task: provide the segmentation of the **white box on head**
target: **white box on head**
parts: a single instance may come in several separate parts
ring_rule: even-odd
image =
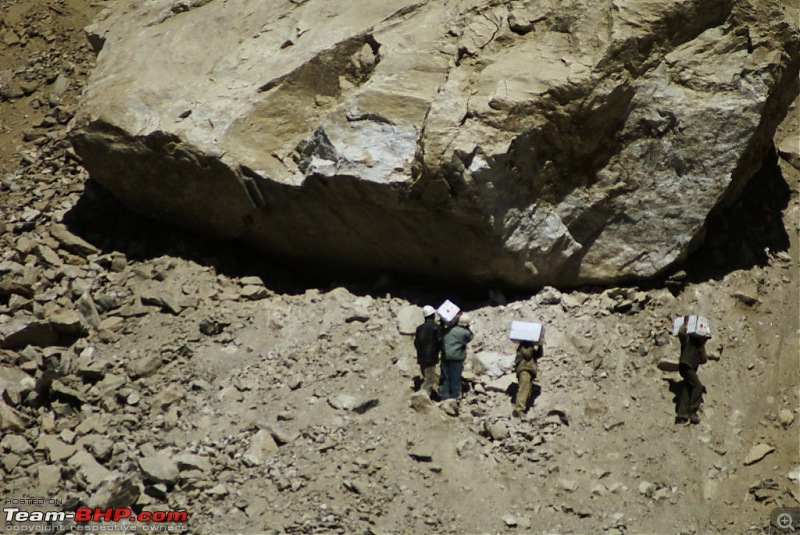
[[[697,315],[691,315],[676,317],[673,321],[673,335],[677,335],[681,327],[686,324],[686,334],[707,338],[711,338],[710,325],[707,318]]]
[[[509,338],[515,342],[521,342],[526,341],[536,343],[542,342],[543,338],[543,325],[537,322],[516,320],[511,323],[509,331]]]

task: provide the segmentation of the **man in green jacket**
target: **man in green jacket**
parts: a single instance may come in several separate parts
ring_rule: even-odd
[[[471,321],[468,315],[459,313],[453,324],[445,330],[443,341],[443,347],[441,365],[440,396],[442,401],[449,399],[459,400],[461,396],[461,388],[463,367],[467,352],[467,344],[475,337],[469,327]]]

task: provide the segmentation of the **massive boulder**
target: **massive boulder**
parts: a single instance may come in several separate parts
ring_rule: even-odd
[[[112,5],[88,31],[99,59],[71,128],[71,140],[91,175],[131,208],[161,220],[225,238],[238,238],[263,250],[315,266],[354,265],[413,272],[421,275],[527,287],[615,282],[658,275],[678,263],[704,240],[705,220],[712,211],[734,199],[758,167],[797,88],[800,38],[782,3],[772,0],[540,0],[518,1],[438,0],[426,2],[406,0],[123,0]]]

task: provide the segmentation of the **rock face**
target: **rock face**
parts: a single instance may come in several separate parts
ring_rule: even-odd
[[[73,144],[92,176],[134,209],[166,221],[225,238],[239,238],[266,251],[319,264],[350,264],[529,287],[615,281],[659,275],[703,242],[706,217],[717,207],[733,200],[759,165],[773,133],[797,91],[800,39],[779,2],[722,0],[653,2],[602,0],[481,2],[470,0],[432,2],[316,0],[275,3],[250,0],[116,2],[88,32],[99,52],[97,68],[70,130]]]

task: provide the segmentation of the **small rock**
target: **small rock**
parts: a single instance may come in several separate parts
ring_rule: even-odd
[[[7,349],[20,349],[30,345],[41,347],[47,347],[55,345],[58,341],[57,333],[53,329],[49,322],[43,321],[32,316],[23,315],[16,316],[10,321],[6,323],[0,324],[0,348]]]
[[[750,465],[755,463],[763,459],[767,455],[775,450],[775,448],[767,444],[762,443],[752,447],[750,451],[746,457],[744,461],[744,465]]]
[[[778,414],[778,421],[782,427],[786,428],[790,427],[794,420],[794,415],[792,411],[788,409],[781,409]]]
[[[544,287],[536,296],[536,300],[539,304],[552,305],[558,304],[561,302],[562,296],[560,292],[554,288],[550,287]]]
[[[56,332],[69,335],[84,336],[88,333],[87,325],[83,322],[83,318],[77,311],[63,309],[49,315],[48,319],[51,325]]]
[[[269,297],[269,292],[264,286],[252,285],[248,285],[243,287],[241,291],[241,295],[244,299],[251,300],[260,300]]]
[[[64,227],[60,225],[56,225],[50,229],[50,233],[56,240],[64,250],[77,254],[81,256],[86,256],[99,253],[99,249],[77,236],[73,234]]]
[[[87,505],[92,508],[103,508],[124,507],[137,502],[141,494],[139,486],[133,478],[116,473],[111,477],[102,482],[99,487],[87,500]]]
[[[647,497],[651,497],[655,489],[654,485],[647,481],[643,481],[639,484],[638,489],[639,493]]]
[[[177,482],[179,475],[179,470],[177,464],[168,457],[162,455],[158,455],[153,457],[145,457],[139,460],[139,466],[145,478],[153,482],[171,485]]]
[[[576,481],[567,479],[560,479],[558,483],[559,483],[559,487],[568,492],[575,492],[578,488],[578,484]]]
[[[250,446],[248,450],[244,455],[243,460],[247,466],[261,466],[267,459],[278,451],[279,447],[272,435],[269,431],[263,429],[254,434],[250,442]]]
[[[43,465],[38,468],[38,473],[39,489],[44,492],[56,490],[61,482],[61,470],[59,467],[50,465]]]
[[[281,446],[289,444],[293,442],[297,439],[298,434],[288,432],[281,428],[276,426],[272,426],[269,430],[273,438],[278,445]]]
[[[212,496],[219,498],[226,496],[229,494],[227,487],[224,483],[221,483],[208,490],[207,493]]]
[[[417,392],[411,396],[410,401],[411,408],[417,412],[427,412],[433,406],[433,402],[427,394],[423,392]]]
[[[334,396],[329,397],[327,401],[330,406],[335,409],[348,411],[353,409],[357,403],[356,398],[352,396],[345,394],[339,394]]]
[[[82,294],[80,298],[76,302],[76,306],[79,312],[82,314],[88,325],[95,329],[98,329],[101,319],[99,313],[90,293],[87,291]]]
[[[749,293],[741,292],[734,292],[731,296],[735,298],[747,306],[751,307],[761,302],[757,297]]]
[[[20,432],[33,425],[33,421],[27,416],[8,406],[0,398],[0,429],[4,434],[10,432]]]
[[[350,491],[360,495],[365,495],[368,491],[368,487],[366,483],[362,481],[358,480],[345,480],[344,483],[345,488]]]
[[[67,464],[76,470],[76,478],[79,484],[88,491],[92,491],[98,487],[102,482],[112,476],[112,472],[107,469],[103,466],[89,453],[81,449],[67,461]]]
[[[798,466],[787,474],[788,479],[792,480],[793,481],[800,481],[800,466]]]
[[[130,375],[135,378],[145,378],[154,374],[163,364],[162,359],[160,355],[149,355],[140,358],[131,363],[128,368]]]
[[[207,458],[199,455],[188,453],[181,453],[173,458],[181,471],[187,470],[198,469],[206,473],[210,472],[212,468],[211,464]]]
[[[492,379],[496,379],[512,372],[514,364],[515,356],[496,352],[484,351],[473,354],[471,360],[473,372],[479,375],[486,375]]]
[[[72,457],[79,449],[75,446],[66,444],[57,438],[51,435],[40,435],[36,450],[43,450],[47,451],[48,461],[51,463],[58,463]]]
[[[459,408],[458,401],[453,399],[449,399],[441,402],[440,407],[445,414],[449,416],[456,417],[459,415]]]
[[[433,458],[434,451],[433,444],[429,443],[424,443],[414,447],[414,448],[409,451],[409,455],[410,455],[412,459],[422,462],[431,462]]]
[[[511,527],[515,527],[518,525],[518,521],[517,517],[511,514],[508,514],[503,517],[503,520],[506,526]]]
[[[493,423],[485,423],[485,430],[488,436],[493,440],[498,441],[503,440],[509,436],[509,430],[505,423],[498,421]]]
[[[416,333],[416,329],[424,320],[421,307],[413,305],[407,305],[400,309],[397,315],[397,327],[400,334],[407,335],[412,335]]]
[[[0,448],[20,455],[24,455],[33,451],[33,448],[27,440],[21,435],[7,434],[0,443]]]

